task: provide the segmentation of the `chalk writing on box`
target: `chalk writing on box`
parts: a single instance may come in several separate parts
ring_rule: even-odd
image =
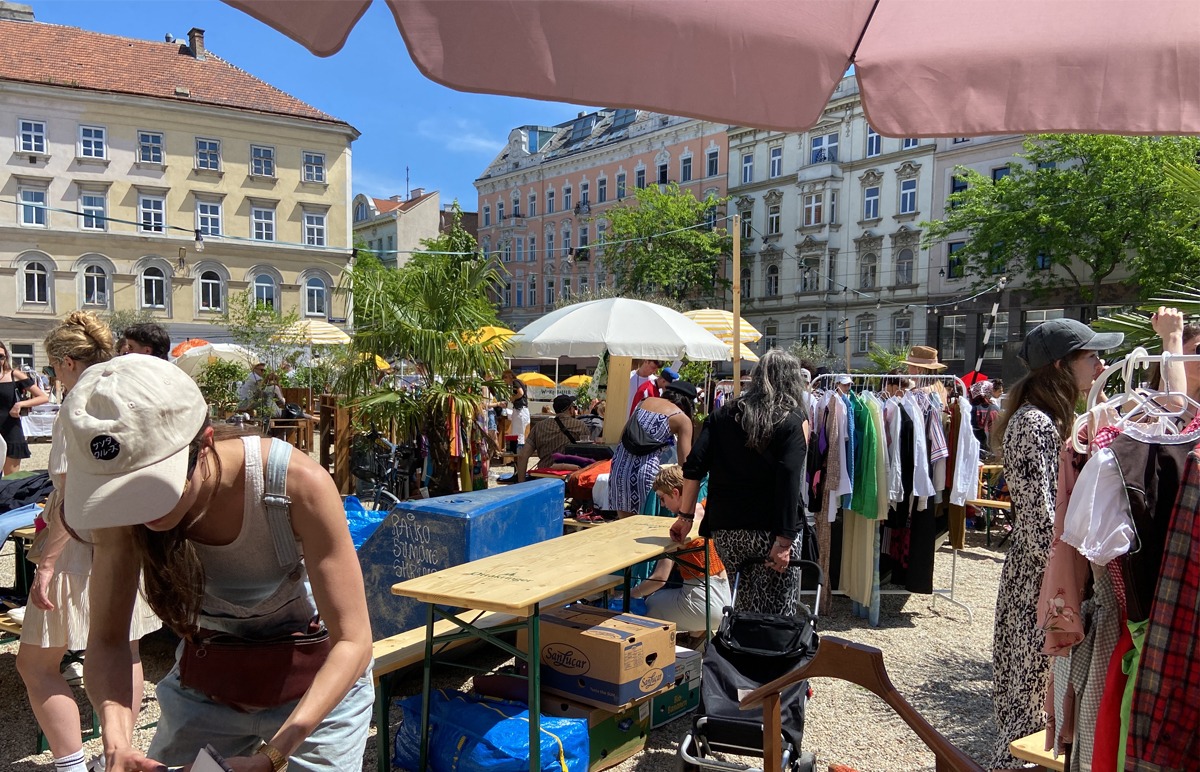
[[[433,535],[429,526],[416,522],[415,514],[396,512],[389,516],[389,524],[392,530],[393,544],[393,567],[396,578],[404,580],[415,578],[437,572],[448,566],[449,558],[447,547],[433,545]]]

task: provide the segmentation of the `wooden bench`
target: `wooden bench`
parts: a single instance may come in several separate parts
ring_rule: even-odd
[[[393,698],[392,690],[401,671],[410,666],[423,663],[425,654],[426,628],[422,626],[374,642],[372,672],[376,690],[375,713],[377,740],[378,768],[382,772],[390,769],[391,747],[390,728],[390,704]],[[597,595],[605,594],[623,582],[620,576],[603,576],[548,599],[541,604],[546,608],[552,608]],[[517,615],[491,611],[465,611],[456,617],[483,630],[499,627],[522,619]],[[454,632],[459,628],[454,622],[445,619],[435,622],[434,635],[441,635]],[[437,651],[443,652],[462,646],[473,639],[465,638],[438,644]]]
[[[1010,742],[1009,750],[1012,755],[1021,760],[1039,764],[1042,769],[1064,772],[1064,757],[1055,758],[1050,751],[1045,750],[1046,738],[1046,731],[1042,730],[1034,734]]]

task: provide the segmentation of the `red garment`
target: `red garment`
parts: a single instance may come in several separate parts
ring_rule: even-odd
[[[632,402],[629,413],[631,415],[641,401],[649,397],[658,397],[662,395],[657,384],[657,379],[651,379],[640,385],[634,393]]]
[[[1121,615],[1120,635],[1109,662],[1095,728],[1092,762],[1092,772],[1120,772],[1117,767],[1118,750],[1122,734],[1120,708],[1127,681],[1122,665],[1123,658],[1134,646],[1122,608]]]

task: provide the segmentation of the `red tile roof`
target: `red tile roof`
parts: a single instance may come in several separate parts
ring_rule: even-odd
[[[382,199],[372,197],[372,202],[380,214],[384,214],[395,211],[405,212],[420,202],[432,196],[437,191],[431,191],[407,200],[397,201],[390,199]]]
[[[77,28],[43,23],[0,20],[0,79],[67,88],[135,95],[186,103],[215,105],[239,110],[296,117],[346,126],[350,124],[323,112],[236,67],[206,50],[204,60],[196,60],[185,42],[156,42],[98,33]]]

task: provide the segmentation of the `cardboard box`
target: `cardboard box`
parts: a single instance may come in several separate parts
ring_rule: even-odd
[[[651,728],[658,728],[680,717],[697,709],[700,695],[700,679],[690,680],[685,678],[677,682],[674,688],[651,698],[652,713]]]
[[[615,712],[584,704],[552,694],[542,693],[541,715],[586,719],[588,723],[589,739],[589,763],[588,772],[597,772],[615,765],[641,752],[644,748],[647,735],[651,727],[652,709],[650,698],[641,700],[621,711]]]
[[[544,690],[591,705],[610,708],[623,707],[668,687],[675,681],[675,623],[583,606],[541,614],[540,637],[541,684]],[[518,633],[517,647],[523,651],[528,650],[525,631]]]
[[[682,646],[677,645],[675,649],[676,653],[676,681],[684,680],[693,681],[698,685],[701,677],[702,669],[702,652]]]

